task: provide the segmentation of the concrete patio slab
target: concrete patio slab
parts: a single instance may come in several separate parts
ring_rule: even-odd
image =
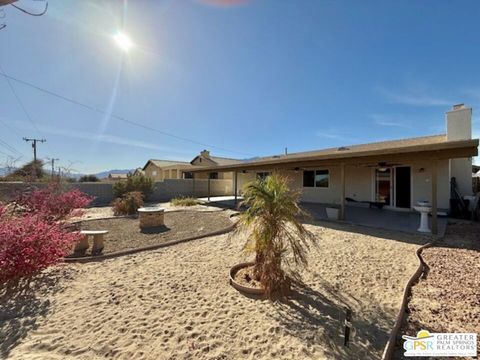
[[[345,215],[346,222],[356,225],[366,226],[383,229],[426,235],[417,231],[420,223],[420,214],[412,211],[397,211],[385,209],[380,209],[351,206],[346,206]],[[302,203],[302,208],[309,212],[314,219],[319,220],[329,220],[326,211],[326,205],[322,204],[308,203]],[[438,217],[438,237],[443,237],[445,233],[447,222],[447,218],[443,217]],[[429,223],[432,221],[430,217]]]

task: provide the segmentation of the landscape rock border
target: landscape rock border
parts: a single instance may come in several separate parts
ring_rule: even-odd
[[[208,233],[189,237],[158,244],[143,247],[124,250],[101,255],[78,257],[68,257],[64,258],[64,263],[85,263],[105,260],[138,253],[143,251],[154,250],[178,244],[186,242],[200,239],[212,236],[222,235],[230,232],[234,229],[236,225],[232,218],[236,215],[231,213],[230,218],[232,224],[224,228]],[[127,216],[118,216],[80,220],[71,224],[75,224],[86,221],[92,221],[125,218],[135,218],[137,215],[131,215]],[[171,212],[189,211],[187,210],[176,210]]]
[[[405,286],[401,306],[396,318],[394,327],[393,327],[386,345],[381,360],[390,360],[394,354],[398,333],[402,326],[405,319],[406,314],[406,310],[411,292],[412,286],[418,281],[425,270],[426,266],[421,254],[424,249],[434,246],[434,242],[430,242],[418,248],[415,253],[417,258],[419,262],[419,266],[415,272],[410,278]]]

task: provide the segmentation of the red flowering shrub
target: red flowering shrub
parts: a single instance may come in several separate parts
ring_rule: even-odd
[[[67,227],[62,221],[70,216],[76,215],[76,211],[88,205],[94,199],[77,190],[62,191],[59,184],[50,184],[46,189],[35,189],[17,196],[15,204],[20,207],[21,211],[6,212],[5,208],[0,203],[0,282],[32,274],[60,261],[71,252],[74,243],[80,240],[80,232],[70,232]]]
[[[65,219],[68,217],[81,215],[81,209],[89,205],[94,198],[83,193],[77,189],[67,191],[63,191],[57,183],[51,183],[47,188],[41,189],[35,189],[29,193],[23,193],[16,197],[15,202],[19,205],[25,208],[26,212],[34,213],[48,221],[56,221]]]
[[[71,252],[73,244],[80,239],[81,235],[77,232],[68,232],[66,228],[62,224],[48,221],[40,216],[28,214],[21,217],[0,216],[0,281],[32,274],[60,261],[63,257]]]

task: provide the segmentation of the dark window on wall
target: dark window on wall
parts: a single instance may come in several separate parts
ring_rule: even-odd
[[[329,170],[305,170],[303,173],[303,187],[307,187],[328,188],[329,186]]]
[[[315,177],[315,171],[311,171],[309,170],[303,172],[303,187],[314,187],[315,183],[314,181]]]
[[[191,172],[184,172],[184,179],[193,179],[193,173]]]
[[[315,187],[329,188],[329,171],[327,170],[316,170],[315,175]]]
[[[209,173],[209,178],[212,179],[218,179],[218,172],[213,172]]]

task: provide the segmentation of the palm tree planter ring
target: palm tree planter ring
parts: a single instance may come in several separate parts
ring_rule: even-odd
[[[264,179],[259,179],[245,185],[243,193],[244,199],[240,205],[244,205],[246,209],[241,215],[234,232],[247,234],[243,252],[246,256],[255,255],[254,262],[238,264],[230,269],[230,284],[238,290],[253,294],[262,294],[271,299],[286,296],[290,291],[292,281],[300,281],[300,274],[295,268],[305,268],[307,264],[307,252],[311,244],[316,245],[316,237],[302,225],[301,218],[307,215],[299,206],[300,192],[289,189],[289,179],[276,172]],[[237,272],[251,266],[251,273],[247,273],[245,278],[246,282],[250,282],[247,276],[259,283],[261,287],[255,288],[246,286],[238,282]]]
[[[246,263],[241,263],[234,266],[230,269],[229,276],[229,280],[231,285],[237,290],[248,294],[257,295],[263,295],[265,294],[265,290],[261,288],[244,286],[235,280],[235,276],[239,270],[240,270],[244,268],[253,266],[256,264],[253,262],[244,262]]]

